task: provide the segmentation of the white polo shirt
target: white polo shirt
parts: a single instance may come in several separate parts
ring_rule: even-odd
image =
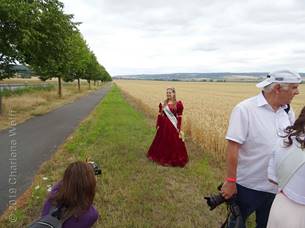
[[[279,135],[283,135],[283,130],[294,122],[295,117],[292,108],[288,115],[285,111],[283,106],[275,112],[266,100],[262,92],[256,96],[245,100],[236,105],[231,114],[226,139],[241,144],[238,157],[237,174],[237,183],[247,188],[265,192],[276,193],[277,191],[277,186],[268,181],[268,163],[275,145],[280,138]]]

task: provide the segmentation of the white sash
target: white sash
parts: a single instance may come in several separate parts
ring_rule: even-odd
[[[288,183],[290,179],[297,170],[304,164],[305,164],[305,152],[303,151],[299,148],[297,149],[293,148],[286,152],[289,154],[281,161],[277,167],[277,169],[279,180],[278,182],[280,191],[287,183]]]
[[[175,128],[178,130],[177,123],[178,122],[176,117],[175,116],[171,111],[168,106],[167,104],[163,109],[164,112]]]

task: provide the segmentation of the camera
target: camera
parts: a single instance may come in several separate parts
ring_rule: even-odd
[[[243,226],[244,224],[243,219],[241,214],[240,209],[236,202],[236,196],[234,196],[229,199],[225,199],[220,192],[209,196],[204,197],[205,200],[210,209],[211,210],[215,209],[218,206],[225,202],[227,204],[228,210],[229,212],[228,217],[224,224],[223,223],[222,227],[227,227],[229,220],[232,220],[234,225],[234,227],[238,228],[241,227],[245,227]],[[217,187],[218,191],[220,191],[221,190],[222,184],[221,184]]]
[[[88,161],[87,163],[89,163],[92,167],[95,175],[100,175],[102,172],[101,168],[99,168],[98,164],[92,161]]]
[[[234,198],[233,196],[232,198],[227,200],[223,197],[221,193],[216,193],[218,194],[214,194],[210,196],[204,197],[204,199],[208,202],[206,202],[210,208],[210,210],[212,210],[214,209],[221,204],[225,202],[230,203],[236,200]],[[218,191],[220,191],[221,190],[222,184],[221,184],[217,187]]]

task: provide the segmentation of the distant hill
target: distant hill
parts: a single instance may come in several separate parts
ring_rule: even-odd
[[[267,73],[268,72],[256,72],[238,73],[224,72],[220,72],[218,73],[182,73],[160,74],[150,74],[128,75],[121,75],[113,76],[113,79],[138,80],[151,80],[172,81],[257,81],[261,80],[266,77]],[[305,73],[301,73],[301,77],[305,77]]]

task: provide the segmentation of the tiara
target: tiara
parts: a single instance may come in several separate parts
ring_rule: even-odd
[[[167,90],[173,90],[171,91],[175,92],[175,88],[173,87],[168,87]]]

